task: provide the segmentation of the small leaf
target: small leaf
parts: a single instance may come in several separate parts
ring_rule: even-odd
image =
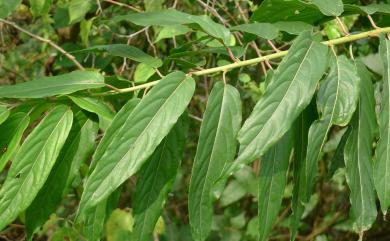
[[[105,134],[112,140],[108,143],[103,139],[97,148],[93,161],[94,169],[86,182],[84,191],[81,200],[78,214],[96,205],[107,197],[127,179],[138,171],[144,163],[152,154],[158,145],[168,133],[187,106],[193,95],[195,86],[194,80],[181,72],[175,72],[168,75],[159,82],[141,101],[131,113],[126,113],[118,114]],[[119,123],[118,119],[123,118],[121,114],[125,115],[125,122]],[[115,136],[109,133],[119,130]]]
[[[125,44],[113,44],[109,45],[99,45],[93,46],[76,52],[97,52],[95,51],[102,52],[106,52],[111,55],[131,59],[131,60],[143,63],[151,67],[156,68],[160,67],[162,65],[162,61],[159,59],[153,57],[145,53],[141,50],[133,46]]]
[[[292,148],[292,139],[290,132],[287,132],[281,140],[270,149],[267,152],[262,159],[261,162],[259,177],[258,209],[258,219],[259,241],[266,241],[274,223],[278,216],[282,201],[287,179],[287,174],[289,161]]]
[[[112,19],[115,21],[123,21],[125,20],[144,27],[153,26],[164,26],[175,25],[188,24],[192,22],[188,17],[190,15],[173,9],[166,9],[168,10],[152,12],[136,13],[120,16],[116,16]]]
[[[156,224],[162,212],[163,206],[173,185],[183,154],[185,139],[188,127],[187,119],[188,117],[184,113],[167,136],[162,141],[153,154],[140,170],[136,188],[133,208],[134,220],[134,228],[132,236],[133,240],[144,241],[148,241],[152,239],[152,234]]]
[[[262,38],[270,40],[275,39],[278,35],[279,29],[272,24],[268,23],[252,23],[248,24],[244,24],[235,26],[231,28],[231,30],[247,32],[258,36]]]
[[[30,0],[31,11],[33,15],[33,16],[46,15],[49,11],[50,6],[52,2],[52,0]]]
[[[279,21],[275,23],[272,24],[276,27],[281,31],[286,32],[290,34],[298,35],[303,32],[306,31],[311,31],[313,28],[313,26],[304,22],[298,21]]]
[[[0,86],[0,98],[39,98],[71,93],[82,90],[95,88],[99,88],[104,86],[104,79],[102,75],[96,72],[80,71],[75,71],[70,73],[56,76],[52,77],[44,77],[30,81],[14,85],[4,86]]]
[[[141,63],[137,65],[137,66],[134,73],[134,82],[137,83],[143,83],[147,82],[148,79],[155,74],[156,70],[146,64],[142,63]]]
[[[230,46],[231,38],[231,34],[229,30],[223,25],[219,24],[215,22],[208,16],[204,15],[198,16],[190,15],[188,18],[190,19],[192,23],[199,25],[202,30],[211,36],[221,40],[226,46]]]
[[[274,74],[273,80],[267,88],[266,92],[256,105],[250,116],[245,122],[238,135],[238,139],[240,143],[240,149],[238,157],[225,174],[229,175],[246,164],[261,156],[286,133],[291,126],[295,119],[310,102],[314,94],[317,83],[322,76],[325,70],[328,50],[326,46],[317,42],[313,42],[310,32],[305,32],[298,37],[294,42],[288,54],[283,60]]]
[[[317,6],[324,15],[331,16],[338,16],[342,14],[344,10],[343,4],[342,0],[311,0],[313,4]]]
[[[73,114],[69,108],[61,105],[53,109],[30,134],[23,143],[15,157],[9,171],[6,179],[0,191],[0,230],[14,220],[20,212],[25,210],[32,202],[45,182],[67,137],[71,127]]]
[[[375,118],[375,103],[373,86],[366,68],[361,62],[357,62],[359,75],[362,79],[360,82],[360,97],[357,109],[351,122],[351,131],[345,145],[344,155],[346,170],[346,177],[348,185],[350,189],[351,215],[354,222],[353,227],[355,231],[361,235],[364,231],[368,230],[376,219],[377,213],[375,199],[375,194],[373,180],[372,155],[372,144],[374,140],[375,130],[377,124]]]
[[[219,82],[215,84],[209,97],[201,127],[198,145],[194,161],[189,191],[189,216],[193,238],[197,241],[202,241],[206,239],[211,229],[212,219],[212,193],[213,187],[220,177],[224,168],[233,161],[236,150],[236,136],[240,127],[241,121],[241,102],[239,92],[233,87]]]
[[[72,24],[73,24],[80,21],[84,19],[86,14],[87,14],[92,7],[94,2],[91,0],[71,0],[71,3],[70,1],[68,9],[69,19],[69,23]]]
[[[98,124],[88,118],[81,110],[75,114],[72,128],[61,152],[45,184],[39,192],[37,196],[26,211],[26,226],[28,237],[32,237],[32,234],[41,226],[42,226],[52,213],[54,213],[61,202],[62,198],[67,194],[67,190],[78,173],[81,164],[87,160],[93,149],[98,129]]]
[[[383,214],[386,215],[388,209],[390,204],[390,145],[388,144],[390,140],[390,110],[389,112],[390,104],[390,41],[383,36],[381,36],[380,41],[379,53],[380,53],[383,65],[383,89],[381,95],[381,99],[380,110],[378,119],[379,127],[379,138],[375,154],[374,177],[375,185],[380,202]],[[371,79],[366,75],[365,76],[368,82]]]
[[[18,148],[24,132],[28,126],[30,119],[28,115],[24,113],[20,112],[11,115],[7,120],[7,121],[0,125],[0,134],[1,132],[0,141],[0,173],[7,163],[14,154]]]
[[[75,104],[86,111],[94,113],[98,115],[100,120],[105,120],[109,122],[109,123],[113,120],[114,116],[113,112],[105,103],[94,98],[82,96],[68,96]]]
[[[10,111],[6,108],[2,106],[0,106],[0,124],[1,124],[5,121],[6,121],[10,114]]]
[[[5,18],[9,16],[12,12],[13,11],[17,8],[22,1],[23,0],[0,0],[0,18]]]
[[[171,26],[166,26],[161,29],[157,36],[156,40],[154,41],[155,43],[163,39],[170,38],[172,38],[176,36],[185,34],[190,31],[191,31],[191,29],[185,26],[181,25],[173,25]]]

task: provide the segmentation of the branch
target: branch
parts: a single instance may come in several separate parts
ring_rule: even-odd
[[[211,68],[193,72],[189,73],[189,75],[201,76],[221,72],[225,72],[240,67],[253,65],[264,61],[269,60],[280,58],[285,56],[288,54],[288,50],[282,51],[268,55],[260,57],[234,63],[218,67]],[[390,33],[390,27],[386,27],[384,28],[380,28],[369,31],[351,35],[327,41],[323,41],[322,43],[328,46],[338,45],[351,42],[362,39],[371,37],[376,36],[381,33]],[[116,94],[121,93],[132,92],[136,90],[148,88],[157,84],[159,80],[128,88],[121,89],[117,92],[109,92],[105,94]]]
[[[66,57],[70,60],[81,70],[85,70],[83,66],[77,61],[75,57],[56,44],[50,40],[34,34],[23,28],[17,25],[16,23],[0,18],[0,22],[1,22],[8,25],[13,27],[18,30],[24,33],[37,40],[47,44],[49,45],[60,52]]]

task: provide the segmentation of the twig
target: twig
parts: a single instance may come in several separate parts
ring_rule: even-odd
[[[210,13],[216,17],[225,25],[227,22],[228,21],[224,19],[217,11],[217,10],[200,0],[197,0],[198,3],[207,10],[211,12]]]
[[[279,52],[282,50],[280,50],[275,46],[271,40],[267,40],[268,43],[275,52]]]
[[[373,27],[374,29],[378,29],[379,28],[376,24],[372,17],[369,15],[367,15],[368,20],[369,18],[370,23]]]
[[[85,70],[85,68],[77,61],[75,57],[56,44],[50,40],[34,34],[23,28],[17,25],[16,23],[0,18],[0,22],[9,25],[22,32],[37,40],[47,44],[49,45],[60,52],[66,57],[70,60],[81,70]]]
[[[337,221],[337,220],[341,215],[341,213],[340,212],[336,212],[331,218],[328,222],[316,229],[311,232],[308,236],[304,237],[304,240],[310,241],[312,240],[318,235],[326,231],[333,223]]]
[[[123,7],[125,7],[134,11],[138,12],[142,12],[143,11],[139,9],[128,4],[123,3],[114,1],[115,0],[104,0],[102,1],[106,2],[116,5]]]
[[[149,35],[148,28],[145,29],[145,34],[148,42],[152,48],[154,53],[154,56],[157,56],[157,50],[155,46],[151,40]]]
[[[350,35],[347,28],[346,27],[342,20],[338,17],[336,17],[336,20],[341,29],[346,36]]]

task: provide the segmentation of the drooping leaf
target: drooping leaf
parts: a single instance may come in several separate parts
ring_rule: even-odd
[[[176,36],[185,34],[190,31],[191,31],[191,29],[183,25],[174,25],[170,26],[164,26],[158,34],[155,41],[154,41],[155,43],[163,39],[170,38],[172,38]]]
[[[206,239],[211,229],[213,208],[212,207],[212,193],[213,187],[220,177],[225,166],[233,161],[236,150],[236,136],[241,124],[241,105],[240,96],[237,90],[233,87],[219,82],[214,87],[209,97],[201,127],[197,150],[194,161],[189,191],[189,217],[193,238],[197,241],[202,241]]]
[[[104,142],[104,138],[97,148],[93,162],[96,166],[87,180],[85,185],[85,189],[81,199],[79,210],[79,214],[87,209],[96,205],[105,198],[123,183],[126,179],[135,174],[150,156],[161,141],[168,133],[187,106],[193,94],[195,86],[194,80],[181,72],[174,72],[163,78],[140,102],[132,113],[124,113],[126,121],[118,126],[117,116],[113,121],[106,135],[111,139],[111,143]],[[113,137],[110,132],[117,130],[121,130]]]
[[[0,106],[0,124],[1,124],[5,121],[6,121],[10,114],[10,111],[6,108],[2,106]]]
[[[379,53],[380,53],[383,64],[383,89],[381,95],[381,102],[378,122],[379,124],[379,138],[375,154],[374,177],[374,181],[383,214],[386,215],[388,209],[390,204],[390,145],[388,144],[390,140],[390,110],[389,112],[390,104],[390,41],[386,40],[384,36],[381,36],[380,41]],[[371,80],[368,75],[367,81]]]
[[[0,191],[0,231],[16,218],[18,214],[29,206],[45,182],[67,137],[71,127],[73,114],[69,108],[61,105],[53,109],[30,134],[23,143],[16,155],[9,170],[7,177]]]
[[[72,24],[81,21],[93,6],[94,1],[90,0],[72,0],[69,4],[68,9],[69,19],[69,23]]]
[[[272,148],[270,148],[261,160],[259,177],[258,210],[258,219],[259,241],[265,241],[267,238],[278,215],[281,205],[286,184],[289,161],[293,143],[291,133],[287,132]]]
[[[315,106],[315,101],[312,101],[304,111],[300,115],[297,119],[294,124],[295,129],[294,138],[294,148],[293,171],[293,188],[291,204],[292,213],[289,220],[290,240],[295,240],[299,226],[300,220],[302,215],[304,211],[304,206],[301,204],[299,199],[300,197],[299,193],[300,189],[300,179],[303,165],[305,162],[307,152],[308,138],[308,134],[310,126],[317,117],[317,113]]]
[[[375,199],[375,195],[373,179],[372,144],[374,140],[375,130],[377,124],[375,120],[375,103],[373,86],[366,68],[361,62],[357,62],[360,79],[360,97],[357,109],[351,122],[351,132],[345,145],[344,155],[346,170],[346,177],[348,185],[350,189],[351,215],[354,222],[353,227],[355,231],[361,235],[365,231],[369,229],[376,218],[377,213]]]
[[[359,92],[359,79],[355,65],[343,55],[339,57],[332,55],[330,63],[330,71],[327,77],[321,83],[317,98],[317,104],[321,114],[320,118],[313,123],[310,127],[308,135],[308,144],[306,157],[301,167],[299,181],[298,199],[296,206],[297,211],[294,214],[297,221],[302,216],[304,209],[302,205],[308,203],[310,199],[314,185],[317,172],[317,162],[320,157],[322,149],[327,139],[328,133],[332,125],[344,126],[348,124],[356,108]]]
[[[50,6],[52,2],[52,0],[30,0],[31,11],[34,17],[35,16],[44,15],[48,13]]]
[[[9,16],[12,12],[13,11],[17,8],[22,1],[23,0],[0,0],[0,18],[5,18]]]
[[[156,68],[160,67],[162,65],[162,61],[147,54],[141,50],[133,46],[125,44],[112,44],[108,45],[99,45],[93,46],[76,52],[106,52],[111,55],[121,57],[128,58],[135,61],[143,63],[151,67]]]
[[[278,35],[279,29],[272,24],[268,23],[251,23],[249,24],[244,24],[235,26],[231,28],[231,30],[247,32],[248,33],[254,34],[262,38],[270,40],[275,39]]]
[[[288,54],[283,60],[274,74],[273,80],[267,88],[266,92],[256,105],[250,116],[245,122],[238,135],[238,139],[240,143],[240,148],[239,155],[233,164],[226,172],[228,175],[238,169],[245,164],[250,162],[262,155],[285,134],[291,126],[295,119],[310,102],[314,93],[318,81],[322,76],[325,70],[328,50],[326,46],[312,40],[311,32],[304,32],[294,42]]]
[[[152,239],[152,234],[156,224],[162,212],[162,209],[174,182],[183,154],[185,139],[188,127],[187,118],[189,118],[184,113],[167,136],[162,141],[153,154],[140,170],[136,188],[133,208],[134,220],[134,227],[132,236],[133,240],[148,241]]]
[[[30,81],[14,85],[2,86],[0,88],[0,98],[39,98],[72,93],[78,91],[82,90],[95,88],[99,88],[104,86],[104,79],[102,75],[96,72],[86,71],[75,71],[70,73],[56,76],[52,77],[44,77]]]
[[[344,9],[342,0],[312,0],[312,3],[318,7],[321,12],[325,15],[330,16],[338,16],[342,14]]]
[[[224,25],[214,22],[209,16],[203,15],[197,16],[193,15],[189,15],[188,19],[189,18],[193,24],[199,25],[200,28],[209,35],[213,37],[222,41],[226,46],[230,46],[231,36],[229,29],[227,29]]]
[[[93,149],[98,129],[97,123],[89,119],[81,110],[75,114],[72,127],[62,150],[44,185],[30,206],[26,209],[26,226],[28,237],[32,236],[36,229],[43,225],[50,215],[55,212],[62,199],[67,193],[67,189],[77,174],[82,163],[86,161]]]
[[[30,120],[29,116],[24,113],[20,112],[11,115],[4,123],[0,125],[0,134],[1,132],[0,141],[0,173],[7,163],[14,154],[19,146],[22,136],[28,125]]]

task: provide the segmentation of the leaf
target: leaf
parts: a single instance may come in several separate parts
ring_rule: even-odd
[[[33,233],[41,226],[42,226],[52,213],[54,213],[61,202],[62,198],[67,194],[67,190],[78,173],[81,164],[87,160],[95,145],[95,141],[98,130],[98,126],[97,123],[87,118],[87,117],[81,110],[75,114],[72,127],[63,148],[60,153],[52,170],[44,185],[30,206],[26,209],[26,226],[28,237],[32,237]]]
[[[203,15],[199,16],[191,15],[188,18],[190,19],[192,24],[193,23],[199,25],[200,28],[209,35],[216,38],[221,40],[226,46],[230,46],[231,38],[231,34],[229,30],[223,25],[217,23],[212,20],[209,16]]]
[[[274,74],[273,80],[267,88],[266,92],[256,105],[250,116],[245,122],[238,135],[238,139],[240,143],[239,155],[231,167],[227,170],[227,174],[231,173],[262,155],[284,135],[301,112],[310,102],[314,93],[318,80],[321,78],[325,70],[328,50],[327,47],[317,42],[313,42],[310,32],[305,32],[298,37],[294,42],[288,54],[283,60]]]
[[[390,14],[390,4],[382,3],[374,3],[364,6],[348,4],[344,4],[345,12],[349,12],[353,14],[356,13],[356,14],[371,15],[377,13]]]
[[[104,79],[102,75],[96,72],[86,71],[75,71],[70,73],[56,76],[52,77],[44,77],[30,81],[14,85],[2,86],[0,88],[0,98],[40,98],[58,95],[69,94],[78,91],[82,90],[95,88],[99,88],[104,86]]]
[[[85,16],[93,6],[93,1],[91,0],[71,0],[68,7],[69,20],[69,24],[73,24],[80,21],[85,18]]]
[[[373,181],[372,158],[372,144],[374,140],[376,124],[375,117],[375,104],[374,93],[372,83],[366,68],[361,62],[357,62],[359,75],[362,79],[360,82],[360,97],[357,109],[351,122],[351,132],[345,145],[344,155],[346,170],[346,178],[350,191],[351,213],[354,222],[353,229],[361,235],[363,232],[369,229],[376,218],[377,213],[375,199],[375,194]]]
[[[141,240],[139,239],[129,239],[130,236],[133,229],[134,223],[135,221],[131,213],[127,210],[115,209],[112,214],[108,220],[106,225],[107,235],[107,241],[112,241],[133,240]]]
[[[389,113],[390,104],[390,41],[386,40],[384,36],[380,36],[380,42],[379,53],[380,53],[383,65],[383,89],[381,95],[381,99],[380,110],[378,119],[379,129],[379,138],[375,154],[374,177],[374,182],[381,205],[382,212],[385,216],[390,204],[390,145],[388,144],[390,140],[390,111]],[[370,79],[367,73],[364,74],[368,82]]]
[[[30,134],[23,143],[15,157],[9,171],[6,179],[0,191],[0,230],[15,219],[20,212],[25,210],[29,206],[44,184],[67,137],[71,127],[73,114],[69,108],[61,105],[53,109]]]
[[[261,161],[260,171],[258,185],[259,183],[258,204],[258,219],[259,241],[265,241],[267,238],[277,217],[281,206],[287,179],[287,174],[290,156],[292,149],[292,141],[290,132],[287,132],[283,138],[270,149],[267,152],[264,156]]]
[[[298,35],[303,32],[306,31],[311,31],[313,28],[313,26],[304,22],[298,21],[279,21],[275,23],[272,24],[276,27],[281,31],[289,33],[289,34]]]
[[[104,141],[105,136],[97,148],[93,162],[96,166],[86,182],[84,192],[81,199],[78,215],[84,212],[83,211],[96,205],[105,198],[127,179],[136,173],[155,150],[158,145],[167,134],[179,117],[184,111],[193,95],[195,86],[194,80],[181,72],[175,72],[168,75],[159,82],[141,101],[131,113],[122,113],[126,115],[125,122],[118,125],[118,114],[114,119],[106,134],[111,141],[108,143]],[[114,137],[109,133],[118,129],[119,131]]]
[[[185,34],[190,31],[191,31],[191,29],[185,26],[181,25],[173,25],[171,26],[166,26],[161,29],[157,36],[157,37],[154,42],[156,43],[161,40],[163,39],[172,38],[176,36]]]
[[[5,121],[6,121],[10,114],[10,111],[6,108],[2,106],[0,106],[0,124],[1,124]]]
[[[321,114],[320,119],[316,120],[310,127],[308,135],[308,142],[306,158],[301,166],[299,181],[299,190],[296,191],[298,200],[295,214],[296,222],[303,214],[303,205],[309,202],[315,182],[315,177],[317,173],[317,161],[319,160],[322,149],[327,139],[328,133],[332,125],[344,126],[348,124],[356,108],[359,92],[359,79],[355,65],[343,55],[339,57],[332,55],[330,63],[330,71],[327,77],[321,83],[317,98],[317,104]]]
[[[143,166],[139,173],[135,194],[133,207],[134,221],[134,227],[132,236],[133,240],[144,241],[148,241],[152,239],[152,234],[156,224],[162,212],[163,206],[173,185],[183,154],[185,139],[188,128],[188,122],[186,114],[183,114],[167,136],[165,137],[149,159]]]
[[[308,134],[310,126],[316,118],[316,114],[315,101],[312,100],[308,107],[303,111],[297,119],[294,124],[295,128],[294,139],[294,148],[293,171],[293,190],[292,194],[291,205],[292,213],[289,220],[290,240],[295,240],[299,226],[301,217],[302,217],[304,211],[304,207],[299,199],[300,197],[299,193],[300,189],[300,181],[302,169],[305,162],[307,152],[308,138]]]
[[[110,122],[112,121],[114,117],[114,113],[113,112],[105,103],[94,98],[82,96],[68,96],[75,104],[86,111],[94,113],[98,115],[100,119],[104,119]]]
[[[46,15],[49,11],[50,6],[52,2],[52,0],[30,0],[30,5],[33,16]]]
[[[233,86],[225,85],[221,82],[215,84],[209,97],[202,123],[200,133],[198,144],[193,166],[189,190],[189,217],[193,239],[197,241],[205,240],[210,233],[212,221],[212,193],[213,187],[220,177],[225,166],[233,161],[236,150],[236,136],[240,127],[241,121],[241,102],[239,93]]]
[[[342,0],[312,0],[312,3],[318,7],[321,12],[325,15],[330,16],[338,16],[342,14],[344,10],[343,4]]]
[[[0,172],[2,171],[7,163],[11,158],[14,154],[18,148],[24,132],[28,126],[30,119],[28,115],[24,113],[19,112],[11,115],[7,120],[7,121],[0,125],[0,134],[1,132],[0,141]]]
[[[115,16],[112,21],[123,21],[125,20],[144,27],[153,26],[164,26],[177,25],[188,24],[193,22],[188,18],[189,14],[178,11],[174,9],[166,9],[168,10],[153,12],[136,13],[125,15],[119,16]]]
[[[260,5],[253,13],[250,19],[251,21],[264,22],[272,23],[280,21],[300,21],[312,24],[323,18],[322,14],[315,5],[303,1],[295,0],[264,0]]]
[[[134,73],[134,82],[137,83],[143,83],[147,82],[147,80],[155,74],[156,70],[146,64],[142,63],[141,63],[137,65],[137,66]]]
[[[231,28],[231,30],[247,32],[258,36],[262,38],[270,40],[275,39],[278,35],[279,29],[272,24],[268,23],[252,23],[248,24],[244,24],[235,26]]]
[[[163,62],[159,59],[153,57],[145,53],[141,50],[133,46],[125,44],[112,44],[110,45],[99,45],[93,46],[76,52],[82,53],[83,52],[95,52],[97,51],[102,52],[106,52],[111,55],[119,57],[128,58],[134,61],[143,63],[151,67],[156,68],[161,67]]]
[[[9,16],[12,12],[13,11],[17,8],[22,1],[20,0],[0,0],[0,18],[5,18]]]
[[[145,0],[143,1],[145,6],[145,11],[149,12],[154,11],[161,11],[163,9],[163,5],[165,0]]]

